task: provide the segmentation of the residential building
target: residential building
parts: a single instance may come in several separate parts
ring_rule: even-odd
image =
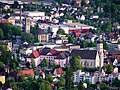
[[[28,75],[32,76],[35,76],[34,71],[31,69],[26,69],[18,71],[17,76],[30,76]]]
[[[7,20],[8,20],[8,22],[14,25],[15,25],[15,18],[14,17],[7,14],[7,16],[6,14],[3,18]]]
[[[62,68],[56,68],[53,73],[56,77],[59,77],[63,74],[65,73],[63,72]]]
[[[3,84],[5,84],[5,76],[0,76],[0,82]]]
[[[64,52],[66,51],[62,52],[59,54],[58,55],[54,60],[54,62],[58,65],[60,65],[60,67],[65,67],[68,63],[69,65],[69,52]]]
[[[45,33],[43,29],[39,29],[38,34],[38,39],[40,43],[44,43],[48,42],[49,38],[49,35],[46,33]]]
[[[4,45],[7,46],[8,51],[12,51],[12,42],[9,40],[0,40],[0,45]]]

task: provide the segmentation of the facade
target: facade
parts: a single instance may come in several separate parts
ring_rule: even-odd
[[[0,76],[0,82],[3,84],[5,84],[5,76]]]
[[[68,63],[69,65],[69,53],[64,51],[65,52],[61,52],[54,60],[57,65],[60,65],[60,67],[65,67]]]
[[[12,51],[12,42],[9,40],[0,40],[0,45],[4,45],[7,46],[8,51]]]
[[[81,58],[81,65],[86,68],[94,68],[99,67],[100,63],[99,64],[100,60],[99,55],[97,50],[91,50],[87,49],[89,50],[86,50],[82,49],[84,50],[78,49],[73,49],[70,55],[70,57],[75,56],[80,56]]]
[[[56,68],[53,73],[56,77],[60,77],[64,72],[63,72],[62,68]]]
[[[103,47],[103,43],[102,42],[98,42],[97,46],[97,50],[99,54],[100,60],[99,64],[100,62],[99,66],[100,65],[101,68],[103,66],[104,58]]]
[[[30,33],[30,19],[31,18],[27,17],[25,19],[25,31],[26,33]]]
[[[46,33],[45,33],[43,29],[40,29],[38,32],[38,39],[40,43],[43,43],[48,42],[49,38],[49,35]]]

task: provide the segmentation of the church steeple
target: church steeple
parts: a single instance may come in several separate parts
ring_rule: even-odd
[[[99,40],[97,43],[97,52],[98,50],[100,60],[99,61],[99,67],[102,67],[104,62],[104,57],[103,48],[103,44],[102,35],[100,35]]]

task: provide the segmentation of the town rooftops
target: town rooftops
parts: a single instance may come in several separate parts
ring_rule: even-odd
[[[64,73],[63,72],[62,68],[56,68],[55,71],[57,75],[60,74],[60,75]]]
[[[18,71],[17,76],[24,76],[29,75],[34,76],[34,71],[31,69],[24,69],[26,70],[22,70]]]
[[[80,56],[82,60],[83,59],[95,59],[97,54],[97,50],[91,50],[87,49],[83,50],[79,49],[73,49],[70,55],[71,56]]]
[[[58,59],[64,59],[68,57],[69,55],[69,53],[67,52],[62,52],[55,58]]]
[[[50,55],[51,57],[51,55],[55,56],[59,54],[60,52],[61,54],[61,51],[57,51],[52,49],[44,49],[40,51],[40,55]]]

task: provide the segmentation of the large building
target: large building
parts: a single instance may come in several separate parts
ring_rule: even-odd
[[[95,68],[100,66],[100,61],[99,54],[97,50],[83,49],[73,49],[70,56],[80,56],[81,58],[81,65],[86,68]]]

